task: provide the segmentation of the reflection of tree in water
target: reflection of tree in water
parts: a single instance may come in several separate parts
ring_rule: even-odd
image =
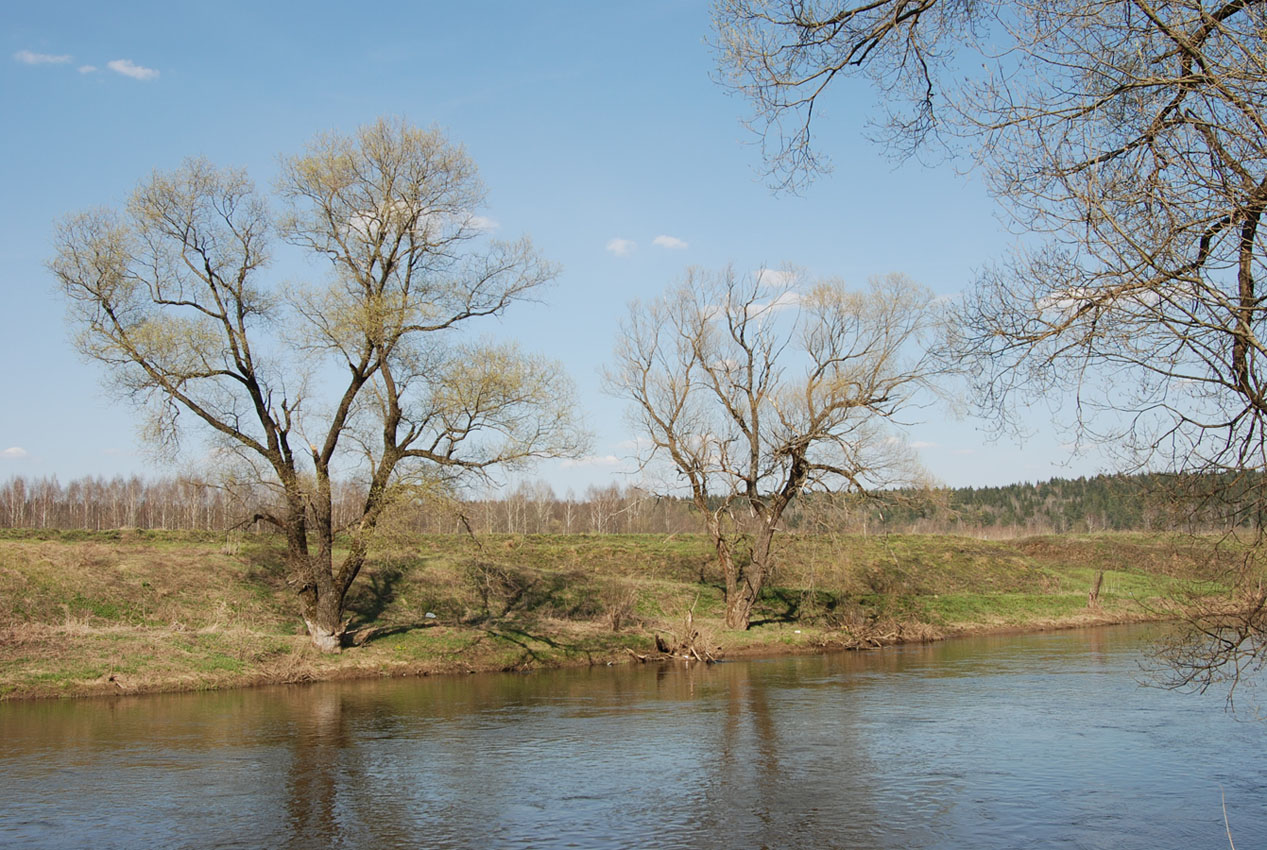
[[[8,705],[0,717],[9,808],[0,807],[0,845],[92,846],[108,822],[115,846],[206,846],[430,848],[525,846],[863,848],[966,846],[1012,847],[1021,834],[1041,844],[1106,834],[1131,847],[1204,822],[1203,802],[1189,803],[1191,782],[1173,778],[1207,721],[1134,696],[1131,631],[982,639],[869,653],[720,664],[712,667],[629,668],[364,683],[82,704]],[[1253,736],[1221,725],[1219,759],[1247,779],[1227,787],[1234,827],[1256,804]],[[1148,821],[1127,809],[1149,788],[1166,800],[1139,799]],[[20,827],[20,812],[31,812],[26,832],[4,832]]]
[[[294,701],[294,729],[290,739],[291,759],[286,791],[286,848],[365,846],[388,848],[409,846],[407,820],[402,806],[392,798],[392,789],[379,784],[366,768],[365,742],[359,731],[367,714],[365,706],[349,706],[347,697],[337,687],[315,687],[303,699]]]
[[[514,835],[525,798],[525,765],[536,742],[519,727],[524,717],[531,715],[537,694],[548,687],[549,675],[450,677],[418,681],[319,685],[294,702],[287,742],[291,755],[286,791],[286,847],[336,847],[396,848],[477,846],[482,839],[497,840]]]
[[[734,663],[684,672],[678,687],[701,697],[701,710],[717,713],[697,749],[699,805],[692,806],[686,826],[689,846],[807,847],[912,847],[934,841],[938,823],[945,819],[943,786],[928,780],[926,763],[880,764],[871,758],[869,737],[875,729],[866,698],[867,678],[853,676],[867,664],[851,657],[821,657],[770,663]]]
[[[337,811],[341,778],[340,764],[346,752],[352,757],[344,721],[341,701],[336,693],[328,690],[314,695],[308,715],[301,718],[293,738],[291,768],[288,778],[286,803],[289,827],[289,847],[317,846],[321,843],[338,843],[338,824]]]

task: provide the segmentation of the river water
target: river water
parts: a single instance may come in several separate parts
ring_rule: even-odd
[[[211,694],[0,704],[0,846],[87,848],[189,847],[310,848],[680,847],[685,848],[1227,848],[1224,807],[1237,848],[1267,847],[1267,724],[1228,716],[1220,696],[1195,696],[1139,686],[1144,631],[1134,627],[972,639],[878,651],[727,663],[689,669],[640,666],[272,688]]]

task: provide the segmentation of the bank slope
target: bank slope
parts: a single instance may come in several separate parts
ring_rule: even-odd
[[[787,536],[781,549],[779,572],[755,612],[753,629],[738,633],[722,627],[723,594],[705,538],[698,536],[426,536],[376,552],[348,605],[352,645],[338,656],[320,655],[310,647],[282,572],[282,547],[266,536],[130,531],[89,532],[0,532],[0,699],[93,695],[216,688],[351,677],[436,674],[614,662],[654,652],[656,634],[675,645],[692,631],[701,650],[730,655],[864,647],[988,630],[1033,629],[1157,618],[1167,613],[1165,600],[1193,587],[1213,593],[1239,553],[1214,552],[1210,540],[1158,534],[1106,534],[991,541],[949,536]],[[1087,598],[1099,575],[1099,595],[1094,605]]]

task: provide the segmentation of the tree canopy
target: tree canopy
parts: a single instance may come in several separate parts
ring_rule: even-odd
[[[471,159],[441,134],[384,118],[349,135],[329,134],[316,138],[304,153],[283,159],[277,188],[278,216],[244,173],[196,159],[142,181],[123,209],[99,209],[73,215],[60,224],[52,268],[61,283],[83,354],[106,364],[111,382],[147,412],[146,434],[159,445],[173,448],[191,427],[212,438],[221,469],[252,484],[266,484],[275,496],[256,516],[286,535],[287,569],[311,636],[321,649],[336,650],[341,642],[343,598],[362,567],[375,528],[395,501],[499,468],[577,452],[584,438],[574,417],[570,383],[555,364],[520,352],[513,344],[475,341],[457,331],[475,319],[498,315],[550,282],[556,271],[524,240],[506,243],[487,239],[476,216],[484,194]],[[319,280],[282,285],[268,279],[272,241],[279,238],[313,256],[327,271]],[[335,475],[363,483],[366,496],[351,522],[335,524],[331,493]],[[348,534],[348,552],[336,560],[335,535]]]
[[[898,275],[877,279],[863,292],[850,291],[838,281],[822,281],[800,292],[791,273],[768,271],[746,276],[692,270],[682,284],[651,303],[634,303],[617,343],[615,363],[607,377],[612,392],[631,401],[632,416],[645,443],[644,470],[662,462],[667,468],[666,491],[682,490],[691,499],[713,541],[726,583],[727,626],[747,629],[750,612],[773,565],[772,540],[788,506],[805,490],[823,489],[859,491],[910,479],[911,459],[900,440],[883,426],[909,406],[937,369],[926,345],[940,318],[931,293]]]
[[[1234,491],[1238,505],[1258,517],[1267,506],[1267,371],[1264,367],[1264,300],[1260,290],[1267,250],[1261,223],[1267,200],[1267,6],[1256,0],[1023,0],[1011,4],[964,0],[885,0],[858,4],[823,0],[717,0],[715,14],[723,80],[749,98],[777,185],[792,188],[824,169],[812,124],[835,80],[859,73],[873,80],[887,102],[875,126],[903,152],[942,149],[969,156],[1024,236],[1021,248],[986,269],[961,304],[957,353],[972,365],[976,395],[986,410],[1005,418],[1019,405],[1058,392],[1072,396],[1079,433],[1123,450],[1124,468],[1178,473],[1199,506]],[[1267,629],[1260,593],[1251,593],[1227,645],[1207,637],[1229,623],[1199,630],[1212,655],[1240,664],[1224,647],[1263,646]]]

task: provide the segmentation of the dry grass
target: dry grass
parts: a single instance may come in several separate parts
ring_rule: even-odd
[[[317,653],[306,640],[281,573],[280,550],[268,539],[178,534],[116,534],[37,538],[0,534],[0,698],[148,692],[370,676],[415,675],[605,662],[625,658],[627,648],[645,652],[656,635],[680,632],[688,608],[701,641],[732,654],[798,651],[932,640],[964,631],[1127,621],[1148,615],[1139,602],[1164,596],[1173,582],[1211,568],[1196,545],[1160,536],[1126,535],[993,542],[953,537],[786,537],[776,580],[754,613],[754,629],[736,633],[723,628],[723,593],[702,537],[507,536],[476,545],[464,537],[426,537],[409,547],[377,553],[349,600],[348,613],[360,644],[335,657]],[[1106,570],[1098,612],[1086,610],[1087,587],[1097,570]]]

